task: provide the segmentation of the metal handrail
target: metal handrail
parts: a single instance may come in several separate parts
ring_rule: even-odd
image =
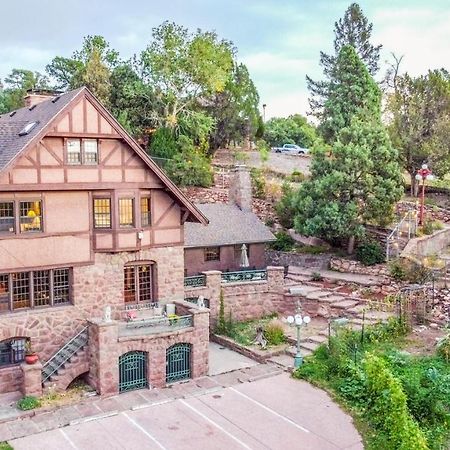
[[[198,287],[202,287],[206,286],[206,276],[204,275],[198,275],[194,276],[184,277],[184,286],[187,287],[191,287],[193,288]]]
[[[222,282],[226,282],[259,281],[267,281],[267,269],[262,269],[260,270],[247,270],[231,272],[223,272],[221,277]]]
[[[48,380],[61,367],[73,356],[83,347],[87,344],[88,340],[88,332],[87,334],[88,327],[86,326],[76,335],[72,338],[62,347],[48,360],[44,363],[42,370],[42,383]],[[72,347],[71,347],[79,338],[82,338],[78,344]]]
[[[395,241],[398,237],[401,231],[401,228],[404,223],[408,222],[408,241],[411,239],[412,235],[416,233],[417,221],[413,215],[415,210],[411,209],[406,212],[402,218],[396,225],[388,236],[386,242],[386,260],[389,261],[390,259],[390,252],[391,242]],[[414,222],[414,226],[412,226],[412,222]]]

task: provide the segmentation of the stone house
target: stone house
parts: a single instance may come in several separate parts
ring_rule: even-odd
[[[207,218],[210,222],[206,228],[199,223],[185,223],[185,275],[189,277],[206,271],[217,270],[222,272],[246,269],[261,269],[265,267],[265,248],[267,243],[276,239],[268,227],[251,211],[252,199],[250,174],[246,166],[236,166],[230,180],[229,203],[197,203],[196,206]],[[243,252],[246,252],[248,260],[243,264]]]
[[[46,92],[29,92],[24,108],[0,116],[0,393],[19,390],[26,394],[40,394],[43,388],[65,389],[73,379],[84,374],[100,394],[109,394],[145,386],[162,386],[171,381],[206,374],[208,369],[209,312],[184,301],[184,224],[191,221],[205,226],[208,222],[204,214],[189,201],[85,87],[59,95]],[[41,360],[32,366],[24,363],[26,350],[30,344]]]

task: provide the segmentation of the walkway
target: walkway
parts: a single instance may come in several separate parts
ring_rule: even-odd
[[[285,373],[258,379],[251,382],[250,374],[256,375],[270,365],[259,365],[249,369],[203,379],[183,384],[173,385],[172,389],[136,391],[109,399],[94,402],[90,407],[94,410],[101,401],[104,409],[109,401],[109,413],[97,418],[75,419],[66,427],[54,429],[44,420],[33,424],[34,430],[21,423],[15,424],[15,429],[24,430],[33,435],[9,441],[15,450],[58,450],[68,448],[83,450],[124,449],[171,449],[264,449],[331,450],[338,449],[355,450],[363,449],[361,438],[353,426],[351,418],[335,405],[326,393],[304,382],[292,379]]]

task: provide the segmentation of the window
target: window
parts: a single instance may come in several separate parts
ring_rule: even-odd
[[[220,260],[220,247],[206,247],[205,250],[205,261],[213,261]]]
[[[111,228],[111,200],[108,198],[95,198],[94,201],[94,228],[100,229],[103,228]]]
[[[143,227],[150,226],[151,224],[151,208],[150,197],[142,197],[141,200],[141,226]]]
[[[67,139],[67,164],[79,165],[83,164],[90,165],[98,163],[98,141],[95,139]]]
[[[132,303],[143,302],[152,303],[154,296],[153,273],[153,264],[146,264],[144,265],[138,265],[126,267],[124,269],[124,299],[125,303]]]
[[[14,202],[0,202],[0,232],[14,232],[15,230],[14,204]]]
[[[70,268],[57,268],[59,269],[39,270],[31,272],[24,272],[5,274],[0,274],[0,312],[11,310],[18,310],[26,308],[35,308],[70,303]]]
[[[67,163],[70,164],[81,164],[82,159],[81,158],[81,141],[78,139],[74,140],[68,140],[67,143]]]
[[[20,214],[19,218],[20,224],[20,232],[24,233],[27,232],[37,232],[42,231],[42,210],[41,201],[40,200],[36,201],[19,201],[19,208]]]
[[[119,198],[119,227],[134,227],[134,215],[133,210],[134,204],[134,200],[129,198]]]
[[[25,357],[25,350],[27,338],[15,338],[0,342],[0,366],[2,366],[21,363]]]

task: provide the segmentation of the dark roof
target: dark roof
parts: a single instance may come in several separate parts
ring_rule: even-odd
[[[0,171],[7,167],[21,152],[56,116],[66,106],[85,88],[80,88],[60,95],[55,102],[53,97],[36,105],[31,108],[25,107],[9,113],[2,114],[0,117]],[[20,132],[27,124],[37,122],[37,124],[27,135],[19,136]]]
[[[209,220],[209,226],[205,226],[195,223],[185,223],[185,247],[199,247],[229,245],[248,243],[258,243],[276,240],[274,236],[266,225],[265,226],[254,213],[245,211],[234,205],[219,203],[209,204],[194,204]]]

